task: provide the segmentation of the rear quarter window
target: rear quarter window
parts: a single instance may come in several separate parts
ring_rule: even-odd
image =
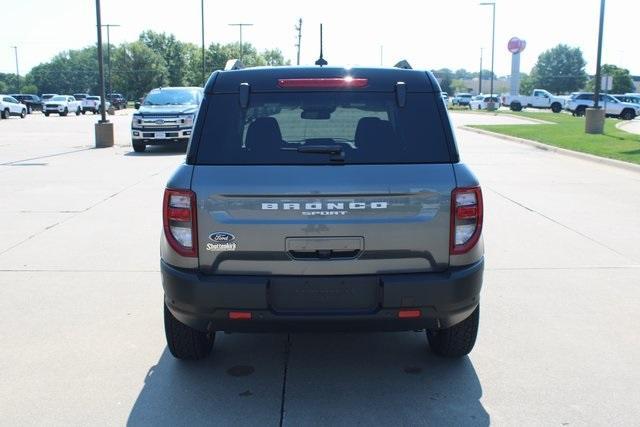
[[[252,93],[248,107],[241,109],[238,94],[226,94],[206,95],[207,112],[198,142],[194,163],[212,165],[292,164],[327,164],[332,162],[329,154],[302,152],[307,147],[338,147],[344,154],[344,164],[449,163],[451,159],[445,128],[446,115],[441,118],[437,103],[442,103],[439,93],[408,93],[405,106],[398,107],[394,93],[344,91],[340,92],[292,92]]]

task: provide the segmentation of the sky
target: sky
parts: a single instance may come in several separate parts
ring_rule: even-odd
[[[204,0],[205,43],[238,41],[238,28],[227,25],[231,23],[253,23],[244,29],[243,39],[260,49],[278,48],[295,64],[296,22],[302,17],[301,64],[312,64],[319,55],[319,24],[324,23],[324,54],[330,65],[361,66],[377,66],[381,64],[391,66],[401,59],[407,59],[414,68],[429,69],[445,68],[475,70],[479,69],[480,51],[484,49],[484,68],[490,69],[492,6],[480,6],[478,0],[395,0],[391,2],[364,1],[238,0],[231,2]],[[513,35],[526,40],[527,46],[521,57],[521,71],[529,72],[540,53],[560,43],[581,48],[587,62],[587,72],[592,75],[595,71],[600,0],[496,0],[495,70],[498,75],[509,75],[511,55],[507,50],[507,42]],[[96,43],[95,0],[26,0],[16,1],[2,0],[3,4],[0,44],[0,72],[15,72],[14,46],[18,46],[20,74],[25,75],[33,66],[49,60],[60,51],[80,48]],[[175,2],[160,0],[102,0],[102,24],[120,24],[111,29],[111,43],[134,41],[144,29],[172,33],[180,40],[201,44],[200,0],[182,0]],[[632,74],[640,75],[640,56],[638,50],[637,17],[640,11],[640,0],[608,0],[606,4],[603,61],[628,68]]]

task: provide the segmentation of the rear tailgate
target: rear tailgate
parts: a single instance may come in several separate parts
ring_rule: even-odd
[[[199,257],[200,269],[207,273],[234,274],[325,275],[440,271],[449,264],[450,196],[455,183],[452,166],[445,164],[427,165],[274,166],[197,166],[194,171],[191,188],[197,194]]]

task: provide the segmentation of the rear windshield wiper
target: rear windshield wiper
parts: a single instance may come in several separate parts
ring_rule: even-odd
[[[300,153],[321,154],[330,154],[330,161],[338,161],[343,162],[345,158],[343,147],[336,145],[304,145],[294,148],[281,148],[284,150],[296,151]]]

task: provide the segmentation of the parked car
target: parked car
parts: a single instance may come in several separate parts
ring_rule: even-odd
[[[449,99],[448,94],[447,92],[442,92],[441,95],[442,98],[444,103],[445,107],[448,108]]]
[[[624,95],[614,94],[613,97],[622,102],[640,105],[640,95],[626,94]]]
[[[179,359],[202,359],[211,352],[216,331],[236,332],[306,330],[374,330],[399,331],[425,330],[431,351],[444,357],[462,357],[473,349],[479,325],[479,296],[483,275],[482,195],[478,180],[461,160],[435,77],[429,72],[408,69],[268,67],[216,72],[208,81],[185,162],[176,168],[164,191],[161,263],[166,338],[169,351]]]
[[[7,119],[11,116],[20,116],[21,118],[25,118],[27,114],[27,109],[26,105],[21,103],[16,99],[9,95],[0,95],[0,117],[3,119]]]
[[[499,108],[500,104],[498,95],[478,95],[473,97],[469,104],[469,108],[473,110],[480,110],[487,109],[490,102],[494,102],[494,108]]]
[[[27,114],[29,114],[33,111],[42,111],[42,102],[40,98],[36,95],[30,94],[13,94],[9,96],[11,96],[27,107]]]
[[[203,89],[199,87],[167,87],[154,89],[147,94],[139,108],[133,115],[131,129],[133,151],[140,152],[145,151],[147,145],[160,145],[175,142],[187,143],[191,135],[195,116],[203,95]]]
[[[106,99],[113,105],[115,109],[119,110],[127,107],[127,100],[122,94],[118,93],[111,93],[106,95]]]
[[[468,106],[470,101],[471,101],[473,95],[469,93],[457,93],[452,100],[452,105],[463,106]]]
[[[83,113],[86,111],[96,114],[101,112],[101,96],[91,96],[91,95],[86,98],[86,107],[83,111]],[[109,101],[105,101],[105,106],[108,111],[111,105]]]
[[[46,93],[41,95],[41,100],[43,104],[43,109],[44,107],[44,103],[49,100],[53,97],[59,94]]]
[[[88,105],[87,102],[87,97],[90,96],[88,93],[74,93],[73,96],[77,101],[80,101],[83,115],[86,111],[86,109]]]
[[[606,116],[620,118],[624,120],[631,120],[640,114],[640,105],[622,102],[610,95],[600,94],[599,101],[599,105],[605,109]],[[594,107],[594,93],[588,92],[574,94],[567,104],[565,108],[575,116],[583,116],[587,108]]]
[[[566,101],[564,98],[553,95],[547,91],[542,89],[534,89],[530,96],[524,95],[506,95],[502,97],[502,105],[508,107],[513,111],[520,111],[524,108],[550,109],[555,113],[559,113],[563,110]]]
[[[81,101],[77,101],[73,96],[69,95],[56,95],[49,99],[44,105],[44,110],[43,108],[44,115],[48,117],[51,113],[55,113],[61,116],[66,116],[70,112],[80,115],[82,111],[82,106]]]

